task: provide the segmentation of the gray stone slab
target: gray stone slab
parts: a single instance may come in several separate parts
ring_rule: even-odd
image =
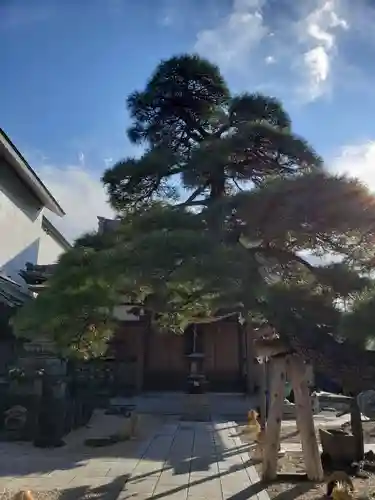
[[[59,450],[60,455],[47,449],[44,457],[37,449],[34,459],[31,451],[27,448],[27,454],[16,456],[7,445],[5,455],[0,444],[0,470],[3,469],[3,476],[0,480],[0,488],[11,487],[15,491],[26,488],[43,491],[57,489],[63,490],[79,488],[83,491],[98,495],[105,488],[110,500],[144,500],[148,499],[161,500],[202,500],[207,498],[228,499],[258,483],[259,477],[254,467],[249,465],[248,449],[236,435],[236,423],[222,419],[214,423],[190,422],[168,423],[160,426],[151,438],[143,442],[131,457],[121,457],[82,456],[79,462]],[[252,497],[258,500],[270,500],[267,492],[263,490]],[[120,493],[116,484],[120,483]]]
[[[217,463],[215,463],[210,465],[207,469],[201,470],[195,470],[190,472],[190,480],[193,480],[194,478],[198,479],[204,477],[213,477],[218,476],[220,472]]]
[[[132,477],[145,478],[158,478],[165,467],[165,463],[168,456],[173,439],[173,435],[157,435],[152,441],[146,452],[134,468],[132,472]]]
[[[152,479],[147,478],[141,481],[139,481],[135,483],[127,482],[124,488],[122,488],[126,491],[131,492],[142,492],[146,494],[152,494],[156,487],[158,483],[158,478]]]
[[[222,492],[220,479],[215,479],[217,480],[212,480],[205,482],[199,484],[189,485],[188,498],[209,498],[213,499],[222,497]]]
[[[168,485],[173,485],[177,486],[182,485],[187,485],[189,482],[189,473],[185,474],[174,474],[173,471],[169,470],[167,471],[162,473],[159,478],[159,483],[157,484]]]
[[[170,451],[171,445],[173,441],[173,435],[156,435],[148,448],[141,458],[148,461],[152,460],[158,462],[164,462],[168,456]]]
[[[106,475],[113,478],[120,477],[126,477],[124,476],[130,477],[135,468],[135,466],[134,462],[130,461],[128,464],[126,460],[124,460],[122,464],[117,464],[109,465],[111,466],[107,469],[108,471]]]
[[[179,484],[168,484],[163,482],[159,482],[156,487],[154,493],[154,495],[160,495],[164,497],[169,497],[169,495],[175,495],[177,494],[187,496],[188,493],[189,483],[187,482]]]
[[[218,462],[219,469],[222,474],[221,480],[223,495],[225,500],[231,497],[232,495],[237,494],[254,484],[260,483],[260,478],[254,466],[248,465],[249,457],[248,453],[243,451],[243,446],[239,437],[235,435],[235,423],[228,422],[226,423],[219,423],[216,428],[221,440],[228,448],[238,452],[225,461]],[[262,490],[251,497],[257,500],[269,500],[269,496],[266,490]]]
[[[158,433],[158,434],[163,435],[174,435],[176,432],[179,426],[179,424],[175,424],[167,423],[163,425],[163,426]]]
[[[161,499],[170,500],[186,500],[188,497],[188,491],[186,487],[185,489],[176,491],[177,490],[171,490],[167,492],[155,492],[153,497],[151,497],[155,500]]]
[[[98,478],[105,477],[109,475],[110,467],[109,467],[105,465],[104,466],[99,468],[97,467],[90,466],[82,467],[79,472],[79,475],[88,478],[92,477],[93,478]]]
[[[152,478],[159,478],[163,468],[156,464],[147,465],[140,461],[138,465],[132,472],[129,481],[139,481],[143,479]]]

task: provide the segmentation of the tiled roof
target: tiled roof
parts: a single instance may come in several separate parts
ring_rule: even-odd
[[[13,307],[17,307],[22,305],[26,301],[32,297],[31,293],[23,288],[17,283],[0,271],[0,302],[8,306]]]
[[[53,274],[56,264],[46,265],[37,265],[30,263],[26,263],[25,269],[20,270],[19,274],[25,281],[29,285],[41,285],[45,283]]]
[[[276,331],[272,326],[267,323],[264,323],[263,325],[259,327],[254,329],[254,336],[256,340],[263,340],[272,341],[280,338],[279,334]]]

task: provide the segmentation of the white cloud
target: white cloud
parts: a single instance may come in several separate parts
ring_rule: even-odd
[[[265,58],[265,63],[268,64],[274,64],[276,61],[275,57],[270,55]]]
[[[306,85],[302,86],[300,90],[304,95],[308,101],[315,100],[323,94],[327,83],[330,71],[330,58],[325,49],[321,46],[318,46],[306,52],[303,57],[303,63],[307,71],[306,78]]]
[[[348,0],[307,0],[303,2],[288,1],[288,8],[281,8],[275,13],[277,5],[271,11],[266,0],[232,0],[231,10],[212,26],[198,32],[194,48],[205,56],[216,61],[223,70],[240,70],[248,80],[246,84],[255,87],[257,83],[271,81],[275,91],[280,93],[280,89],[285,88],[287,92],[297,95],[302,102],[308,102],[323,96],[330,90],[332,75],[332,64],[338,53],[339,35],[348,29]]]
[[[356,177],[367,185],[371,190],[375,192],[375,140],[368,140],[343,147],[339,153],[334,157],[330,167],[332,172],[346,174],[352,177]]]
[[[323,95],[329,88],[330,83],[331,67],[332,60],[336,53],[337,47],[337,33],[341,30],[348,30],[348,23],[340,13],[340,2],[336,0],[320,0],[315,8],[311,10],[307,16],[300,19],[296,26],[298,38],[302,47],[306,47],[302,55],[300,66],[303,76],[303,85],[299,88],[305,99],[309,101],[314,100]]]
[[[85,164],[85,156],[83,152],[80,152],[78,155],[79,162],[83,167]]]
[[[113,217],[113,212],[108,203],[106,194],[99,177],[96,173],[90,171],[81,165],[74,165],[60,168],[49,165],[44,165],[36,169],[39,176],[60,204],[66,213],[66,217],[61,218],[48,213],[48,217],[61,231],[67,239],[73,240],[83,233],[89,231],[97,229],[97,216]]]
[[[112,166],[113,162],[113,158],[111,157],[106,157],[108,158],[104,158],[104,161],[103,159],[106,168],[110,168],[108,167]]]
[[[217,61],[223,69],[235,66],[244,62],[251,52],[267,34],[268,30],[264,23],[263,15],[261,10],[265,0],[234,0],[233,4],[233,8],[229,14],[222,19],[218,25],[210,29],[203,30],[198,33],[195,45],[195,50]]]

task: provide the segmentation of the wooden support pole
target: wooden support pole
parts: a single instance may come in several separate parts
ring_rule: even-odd
[[[263,464],[262,477],[264,481],[271,481],[277,479],[277,462],[280,443],[280,433],[283,410],[284,390],[286,375],[286,364],[285,357],[271,359],[270,364],[271,375],[270,386],[270,405],[267,422],[266,435],[263,456]]]
[[[246,359],[245,364],[246,362],[246,386],[247,394],[249,395],[254,393],[255,383],[255,379],[254,360],[255,356],[253,342],[253,331],[249,327],[241,325],[244,338],[244,343]]]
[[[299,356],[289,356],[287,359],[287,365],[290,376],[295,398],[297,427],[301,438],[304,460],[308,478],[312,481],[323,481],[323,470],[319,450],[314,424],[313,416],[313,412],[308,382],[306,366]]]
[[[357,398],[353,397],[351,401],[350,408],[350,412],[351,430],[353,435],[355,439],[356,459],[359,462],[364,459],[364,440],[361,413],[358,403]]]
[[[259,388],[260,406],[260,423],[263,430],[266,426],[267,412],[267,371],[266,360],[264,357],[259,365],[259,384],[260,390]]]

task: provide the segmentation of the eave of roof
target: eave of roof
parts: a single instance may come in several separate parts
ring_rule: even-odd
[[[2,129],[0,129],[0,149],[3,153],[6,159],[15,170],[19,176],[34,194],[43,204],[47,208],[52,212],[60,216],[64,216],[65,212],[50,192],[30,166],[22,155]]]
[[[42,221],[42,227],[45,232],[51,236],[66,250],[67,250],[71,249],[72,245],[62,234],[49,220],[47,217],[43,216]]]

